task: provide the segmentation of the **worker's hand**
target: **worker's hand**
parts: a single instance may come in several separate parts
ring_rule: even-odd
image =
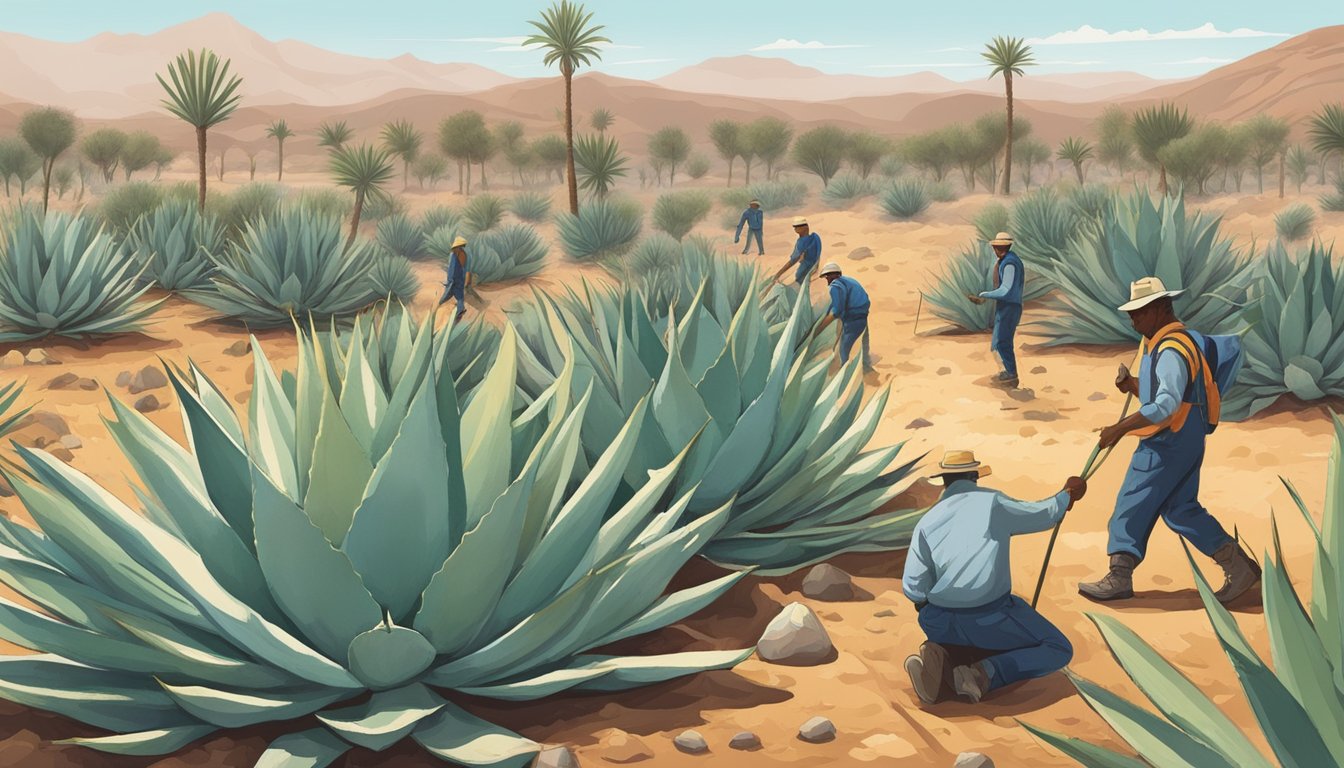
[[[1101,430],[1099,442],[1102,449],[1109,449],[1113,447],[1124,437],[1126,433],[1123,427],[1118,423],[1106,427]]]
[[[1138,395],[1138,383],[1136,378],[1132,376],[1128,368],[1120,364],[1115,381],[1115,386],[1121,393]]]
[[[985,304],[986,299],[977,295],[967,293],[966,297],[975,304],[980,305]]]
[[[1070,509],[1087,494],[1087,481],[1080,477],[1074,476],[1067,479],[1063,490],[1069,494],[1070,498],[1069,509]]]

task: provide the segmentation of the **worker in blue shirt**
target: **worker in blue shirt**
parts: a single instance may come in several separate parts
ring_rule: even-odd
[[[835,320],[840,320],[842,325],[839,349],[841,363],[848,362],[850,352],[855,342],[862,337],[862,359],[865,373],[873,372],[870,353],[870,335],[868,331],[868,317],[871,303],[868,295],[860,283],[854,278],[842,275],[840,267],[832,262],[822,268],[820,275],[828,284],[831,297],[831,303],[827,313],[818,324],[814,332],[819,334]]]
[[[734,240],[735,244],[740,241],[744,224],[747,228],[747,242],[742,252],[743,255],[747,254],[754,236],[756,240],[759,256],[765,255],[763,243],[763,212],[760,207],[760,201],[753,199],[743,213],[737,226]]]
[[[1133,598],[1133,571],[1144,558],[1148,541],[1159,518],[1202,553],[1213,558],[1224,571],[1224,583],[1214,596],[1226,604],[1248,591],[1260,580],[1261,568],[1198,500],[1206,437],[1219,419],[1220,398],[1203,351],[1202,336],[1186,328],[1176,315],[1172,300],[1184,291],[1167,289],[1158,277],[1145,277],[1131,284],[1131,301],[1118,308],[1128,313],[1133,326],[1144,338],[1138,378],[1122,365],[1114,384],[1120,391],[1136,396],[1141,404],[1139,411],[1101,430],[1100,443],[1103,449],[1112,447],[1127,434],[1141,437],[1118,496],[1109,526],[1109,573],[1098,581],[1079,584],[1079,593],[1095,601]]]
[[[979,485],[979,480],[992,472],[969,451],[948,451],[939,465],[940,473],[932,479],[946,486],[940,499],[917,523],[908,552],[902,580],[903,593],[914,603],[927,641],[904,663],[916,693],[924,704],[933,704],[953,694],[977,703],[989,692],[1015,682],[1044,676],[1062,669],[1072,659],[1072,646],[1063,633],[1019,597],[1011,594],[1010,537],[1049,530],[1088,490],[1084,479],[1070,476],[1060,493],[1040,502],[1023,502]]]
[[[463,237],[457,236],[452,243],[450,257],[448,261],[445,288],[439,302],[440,306],[451,298],[455,298],[457,303],[456,319],[460,319],[465,313],[465,288],[472,284],[474,275],[469,271],[468,262],[468,255],[466,250],[467,240]]]
[[[804,285],[810,272],[817,266],[821,256],[822,245],[820,237],[815,233],[811,232],[807,219],[803,217],[794,217],[793,222],[793,228],[798,237],[795,247],[788,261],[773,277],[771,283],[777,282],[789,269],[797,265],[795,275],[798,286]]]
[[[998,376],[998,383],[1003,386],[1018,387],[1019,380],[1015,348],[1015,332],[1021,320],[1025,271],[1021,259],[1011,249],[1014,240],[1008,232],[1000,232],[989,242],[997,258],[993,273],[994,289],[967,296],[974,302],[980,304],[987,300],[995,301],[994,323],[991,338],[991,350],[997,354],[1002,362],[1004,369]]]

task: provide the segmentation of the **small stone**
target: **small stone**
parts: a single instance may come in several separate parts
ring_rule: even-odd
[[[818,716],[807,721],[799,729],[798,738],[809,743],[822,743],[830,741],[836,737],[836,729],[834,725],[829,719]]]
[[[849,255],[849,259],[854,260],[860,260],[872,258],[874,255],[871,249],[867,247],[860,247],[853,250]]]
[[[1058,412],[1052,411],[1045,411],[1036,410],[1023,412],[1023,418],[1030,421],[1051,422],[1063,418]]]
[[[81,378],[77,385],[79,389],[86,391],[93,391],[98,389],[99,385],[97,381],[87,378]]]
[[[72,434],[68,434],[60,437],[59,444],[68,449],[72,450],[82,448],[83,444],[81,439],[77,436]]]
[[[874,617],[882,618],[895,617],[896,613],[891,609],[883,609],[874,613]]]
[[[251,346],[249,340],[239,340],[230,346],[225,350],[225,354],[232,356],[239,357],[246,356],[251,350]]]
[[[131,394],[137,394],[149,390],[168,386],[168,379],[162,370],[153,366],[146,366],[134,375],[129,382],[129,390]]]
[[[1035,366],[1029,371],[1033,374],[1043,374],[1047,373],[1047,369],[1043,366]]]
[[[579,763],[572,751],[567,747],[551,747],[543,750],[539,753],[533,764],[532,768],[579,768]]]
[[[749,751],[760,749],[762,745],[760,738],[754,733],[749,731],[742,731],[733,736],[729,743],[730,748],[738,750]]]
[[[25,359],[28,365],[53,365],[60,363],[53,358],[43,349],[38,348],[29,351]]]
[[[943,366],[937,369],[937,375],[948,375],[952,373],[952,369],[947,366]]]
[[[601,739],[600,743],[603,748],[602,759],[608,763],[625,764],[638,762],[652,758],[653,754],[648,745],[636,736],[617,729],[610,729]]]
[[[883,264],[879,264],[874,267],[874,271],[887,273],[890,269],[889,265]]]
[[[855,595],[851,576],[842,570],[830,564],[824,563],[812,568],[802,582],[802,593],[809,598],[826,601],[840,601],[852,599]]]
[[[1039,432],[1033,427],[1028,426],[1019,429],[1019,436],[1028,438],[1035,436]]]
[[[933,423],[923,418],[917,418],[905,426],[908,429],[918,429],[932,427]]]
[[[770,662],[798,666],[810,666],[822,663],[830,658],[835,652],[831,639],[815,613],[807,606],[794,602],[785,607],[768,625],[757,645],[757,652],[760,658]]]
[[[1009,397],[1020,402],[1028,402],[1035,399],[1036,396],[1033,390],[1025,388],[1011,389],[1008,392]]]
[[[68,463],[74,460],[74,456],[72,452],[58,443],[54,443],[53,446],[46,449],[50,455],[64,462]]]
[[[55,413],[47,411],[32,411],[19,422],[18,427],[22,428],[33,424],[37,424],[49,431],[58,438],[71,432],[64,418]]]
[[[0,368],[13,368],[22,366],[25,362],[24,355],[17,350],[11,350],[0,357]]]
[[[994,762],[987,756],[981,753],[975,752],[963,752],[958,755],[954,764],[954,768],[994,768]]]
[[[116,387],[126,387],[130,385],[132,378],[132,374],[128,371],[122,371],[117,376],[115,380]]]
[[[674,738],[674,744],[678,750],[690,754],[702,754],[709,751],[709,747],[703,736],[698,732],[694,730],[686,730]]]
[[[136,400],[133,406],[138,412],[145,413],[151,412],[160,408],[161,404],[153,394],[149,394]]]
[[[1107,397],[1104,393],[1100,392],[1095,392],[1088,396],[1088,401],[1103,401],[1107,399]]]
[[[45,388],[56,390],[66,389],[78,383],[80,379],[78,375],[72,372],[67,372],[50,380]]]

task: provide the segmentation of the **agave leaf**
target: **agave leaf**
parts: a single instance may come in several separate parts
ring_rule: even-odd
[[[175,685],[159,680],[160,687],[187,713],[205,722],[225,728],[237,728],[264,722],[292,719],[309,714],[343,698],[355,695],[353,691],[327,688],[298,689],[287,691],[254,691],[245,693],[196,685]]]
[[[250,455],[254,461],[289,498],[300,498],[296,469],[295,446],[293,442],[295,422],[293,409],[283,392],[275,372],[260,345],[252,338],[254,378],[253,394],[250,400],[249,424],[250,428]]]
[[[1219,754],[1174,726],[1101,686],[1070,673],[1070,679],[1089,706],[1095,711],[1150,764],[1174,768],[1239,768],[1234,764],[1226,761]]]
[[[754,647],[741,650],[684,652],[680,653],[646,656],[579,656],[574,663],[585,662],[593,664],[600,668],[611,669],[610,673],[579,684],[579,689],[605,691],[616,691],[653,684],[700,672],[731,668],[756,652]]]
[[[908,545],[921,512],[903,511],[874,516],[843,525],[823,526],[809,529],[763,532],[745,532],[723,536],[708,544],[701,553],[710,561],[731,568],[758,566],[756,573],[763,576],[784,575],[810,565],[830,559],[839,553],[862,551],[884,551],[902,548]]]
[[[202,468],[203,481],[213,504],[248,549],[256,554],[250,504],[250,470],[247,456],[242,446],[243,437],[235,416],[209,380],[199,372],[194,376],[199,390],[193,390],[185,385],[178,373],[169,370],[169,378],[182,406],[184,430],[197,462]]]
[[[643,613],[625,625],[600,639],[600,644],[605,645],[679,622],[707,607],[728,591],[739,581],[753,571],[748,569],[731,573],[709,582],[672,593],[661,598]]]
[[[291,687],[302,684],[302,680],[285,671],[246,659],[237,658],[236,650],[215,638],[199,632],[191,632],[134,611],[126,612],[109,606],[102,610],[129,634],[147,646],[167,654],[178,661],[163,666],[164,672],[178,666],[190,669],[190,674],[208,682],[218,682],[231,685],[265,688]]]
[[[0,656],[0,695],[15,703],[56,713],[93,726],[123,733],[201,724],[185,712],[150,679],[143,675],[99,669],[80,664],[53,654]]]
[[[510,425],[512,418],[512,403],[516,377],[517,333],[510,327],[506,327],[495,362],[463,414],[461,424],[463,460],[465,477],[468,526],[474,526],[490,505],[507,488],[511,457]]]
[[[214,725],[186,725],[181,726],[108,736],[64,739],[53,741],[52,744],[80,746],[106,753],[139,756],[154,756],[170,754],[178,751],[218,730]]]
[[[370,750],[381,751],[393,745],[409,734],[422,720],[437,713],[444,705],[444,701],[422,685],[414,684],[393,690],[375,693],[369,701],[347,709],[324,712],[317,715],[320,721],[347,741]]]
[[[458,764],[475,768],[525,768],[541,748],[538,744],[473,716],[450,702],[446,702],[442,710],[415,729],[411,736],[431,753]]]
[[[469,686],[457,688],[461,693],[507,701],[528,701],[542,698],[574,688],[583,683],[611,673],[614,669],[587,665],[574,668],[566,667],[516,681],[479,686]]]
[[[1148,763],[1128,757],[1082,740],[1038,728],[1019,720],[1018,722],[1031,733],[1086,768],[1150,768]]]
[[[350,749],[351,745],[324,728],[315,728],[300,732],[284,735],[273,741],[259,759],[254,768],[324,768],[334,762]]]
[[[374,468],[341,411],[330,388],[323,386],[321,396],[321,414],[312,453],[311,473],[302,510],[335,547],[344,544],[356,511],[360,506]]]
[[[349,649],[350,670],[373,691],[394,688],[408,682],[429,667],[435,657],[434,648],[422,635],[411,629],[393,625],[379,625],[357,636],[351,641]]]

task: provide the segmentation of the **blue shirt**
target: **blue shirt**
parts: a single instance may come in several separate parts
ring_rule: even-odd
[[[735,237],[739,237],[745,224],[751,231],[761,231],[763,228],[763,212],[760,208],[755,209],[748,207],[743,213],[741,218],[737,226]]]
[[[808,235],[799,237],[789,261],[790,265],[801,261],[799,272],[804,273],[814,267],[819,261],[821,257],[822,244],[819,235],[811,231]]]
[[[949,485],[942,497],[916,525],[907,556],[902,583],[905,596],[917,603],[926,601],[943,608],[974,608],[986,605],[1009,594],[1012,590],[1008,540],[1014,535],[1045,531],[1061,520],[1071,497],[1063,491],[1051,498],[1037,502],[1023,502],[966,480],[959,480]]]
[[[997,259],[994,268],[994,272],[997,276],[998,287],[993,290],[981,292],[979,297],[1017,304],[1022,304],[1025,275],[1025,271],[1019,257],[1013,251],[1008,251],[1002,259]]]
[[[452,254],[449,259],[449,263],[447,269],[447,285],[451,288],[463,287],[465,283],[465,278],[468,271],[469,254],[466,254],[461,265],[459,264],[456,254]]]
[[[1155,354],[1155,363],[1153,354],[1145,355],[1140,367],[1139,381],[1141,406],[1139,411],[1146,419],[1155,424],[1165,421],[1173,415],[1184,399],[1190,379],[1185,359],[1178,351],[1164,347]],[[1156,388],[1152,382],[1154,372],[1156,380]]]
[[[870,310],[870,300],[868,294],[858,281],[851,277],[841,275],[831,282],[829,288],[831,297],[830,314],[841,320],[852,320],[867,316]]]

